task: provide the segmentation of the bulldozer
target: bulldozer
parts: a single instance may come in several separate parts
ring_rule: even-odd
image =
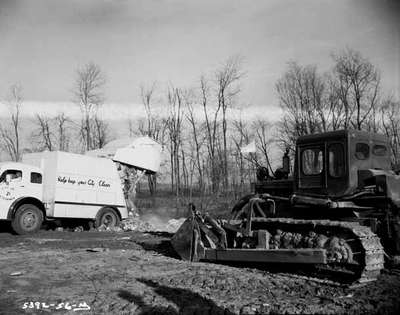
[[[392,168],[388,139],[384,135],[356,130],[339,130],[323,133],[301,136],[297,140],[294,152],[294,166],[290,164],[289,150],[284,154],[281,167],[270,175],[267,168],[262,167],[257,170],[257,181],[252,184],[252,193],[241,198],[232,208],[228,219],[216,219],[206,212],[200,214],[192,204],[190,215],[171,239],[172,246],[182,259],[192,261],[204,261],[220,263],[254,263],[264,265],[272,264],[280,266],[284,264],[306,269],[313,269],[316,274],[330,274],[337,280],[344,279],[353,283],[364,283],[376,280],[386,263],[397,258],[400,252],[400,177]]]

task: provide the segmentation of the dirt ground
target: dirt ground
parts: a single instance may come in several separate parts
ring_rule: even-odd
[[[317,313],[324,314],[353,313],[400,314],[400,274],[395,270],[385,271],[376,282],[354,289],[317,282],[288,274],[274,273],[259,269],[241,268],[205,263],[188,263],[177,259],[169,243],[170,235],[165,233],[115,232],[70,232],[43,231],[32,236],[17,236],[7,232],[0,232],[0,314],[74,314],[78,313],[97,314],[250,314]]]

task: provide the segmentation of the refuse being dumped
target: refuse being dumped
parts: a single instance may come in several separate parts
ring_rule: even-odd
[[[135,201],[136,193],[136,188],[138,183],[145,173],[145,172],[130,166],[116,162],[119,175],[121,180],[121,184],[123,191],[126,204],[129,212],[136,213]]]
[[[126,144],[126,140],[122,141],[115,140],[106,145],[103,149],[93,150],[86,153],[88,155],[100,157],[109,157],[116,163],[122,186],[126,203],[129,211],[135,212],[135,206],[134,202],[136,195],[136,187],[141,178],[146,174],[153,174],[159,171],[161,160],[161,154],[162,148],[157,142],[148,137],[140,137]],[[126,145],[121,146],[122,142]]]

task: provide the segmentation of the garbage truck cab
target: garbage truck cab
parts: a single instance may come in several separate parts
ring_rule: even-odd
[[[7,162],[3,163],[0,163],[0,204],[2,208],[11,201],[24,196],[25,192],[25,187],[30,187],[30,194],[32,197],[40,200],[42,195],[42,171],[40,168],[16,162]]]
[[[0,219],[10,220],[14,219],[19,222],[14,222],[16,233],[24,231],[28,232],[36,230],[36,226],[43,221],[44,213],[44,206],[42,202],[43,190],[42,180],[43,176],[42,171],[40,168],[21,163],[8,162],[0,164]],[[22,223],[23,228],[16,227]]]

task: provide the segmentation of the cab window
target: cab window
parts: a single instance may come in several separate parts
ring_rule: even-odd
[[[387,149],[385,145],[374,145],[373,149],[372,150],[373,154],[377,156],[385,156],[387,151]]]
[[[31,175],[31,183],[41,184],[42,182],[42,175],[40,173],[32,172]]]
[[[360,160],[364,160],[369,158],[369,151],[370,149],[368,144],[364,143],[357,143],[356,146],[355,154],[356,158]]]
[[[316,175],[321,173],[323,168],[323,153],[321,149],[317,148],[312,148],[314,149],[305,149],[302,153],[302,172],[306,175]]]
[[[3,183],[7,181],[8,180],[10,180],[10,182],[18,182],[22,180],[22,171],[20,170],[5,170],[0,177],[0,183]]]
[[[336,178],[344,176],[345,172],[345,164],[344,149],[342,144],[341,143],[337,143],[335,144],[331,144],[328,148],[329,170],[329,175]]]

